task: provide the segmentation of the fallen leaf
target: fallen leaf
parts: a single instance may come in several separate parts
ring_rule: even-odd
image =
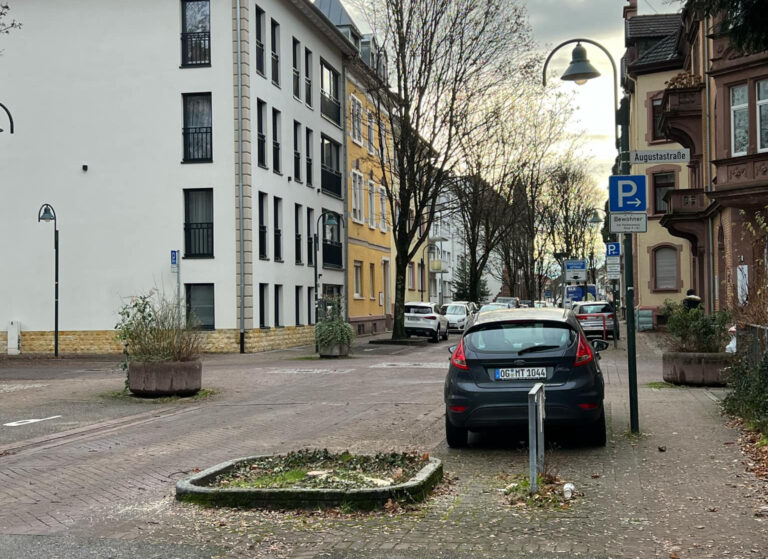
[[[658,449],[659,452],[666,452],[666,446],[659,446]]]
[[[594,479],[600,478],[601,476],[601,474],[595,473],[590,476]]]
[[[679,556],[677,552],[672,552],[669,554],[669,558],[672,559],[679,559]]]

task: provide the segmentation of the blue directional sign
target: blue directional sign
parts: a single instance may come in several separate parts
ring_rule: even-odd
[[[178,251],[174,250],[171,250],[171,264],[172,266],[176,266],[177,264],[177,259]]]
[[[610,242],[606,244],[606,256],[621,256],[621,242]]]
[[[609,176],[609,212],[614,213],[637,212],[645,212],[647,208],[647,184],[645,175],[628,175],[624,176]]]

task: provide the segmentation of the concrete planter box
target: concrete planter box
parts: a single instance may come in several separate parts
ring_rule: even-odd
[[[321,357],[336,357],[347,356],[349,353],[349,346],[345,344],[335,344],[333,345],[325,346],[321,346],[318,348],[318,352]]]
[[[431,490],[443,477],[442,462],[434,457],[411,479],[403,483],[384,487],[353,489],[324,489],[284,488],[276,489],[244,488],[218,488],[209,486],[216,476],[232,471],[239,463],[265,457],[256,456],[237,459],[219,464],[194,475],[179,480],[176,485],[176,500],[216,506],[260,508],[305,508],[312,509],[339,506],[343,504],[360,509],[370,509],[384,505],[390,499],[394,500],[403,498],[415,501],[425,500]]]
[[[663,380],[670,383],[680,385],[709,386],[722,386],[727,384],[723,370],[732,363],[733,355],[726,353],[696,353],[674,352],[664,352],[662,356],[663,366]]]
[[[135,395],[144,397],[181,396],[188,396],[196,394],[201,389],[202,373],[202,365],[199,359],[194,361],[172,362],[130,362],[128,368],[128,388]]]

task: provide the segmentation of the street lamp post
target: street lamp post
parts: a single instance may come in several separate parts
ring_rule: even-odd
[[[40,208],[38,214],[38,222],[43,221],[47,222],[54,221],[54,239],[55,261],[55,328],[54,351],[55,356],[58,357],[59,351],[59,330],[58,326],[59,318],[59,232],[57,226],[57,220],[54,208],[49,204],[45,203]]]
[[[1,103],[0,102],[0,107],[6,114],[9,120],[10,126],[9,131],[12,135],[14,132],[14,122],[11,114],[9,110],[6,106]],[[2,128],[0,128],[0,132],[4,132]]]
[[[318,288],[318,251],[319,247],[318,232],[320,226],[320,222],[326,215],[328,217],[324,224],[327,225],[334,226],[339,224],[336,218],[339,218],[343,223],[343,218],[342,216],[331,211],[326,211],[318,215],[314,237],[314,296],[315,322],[317,322],[319,305]],[[316,343],[315,352],[318,348]]]
[[[542,75],[542,83],[546,87],[546,73],[548,64],[556,51],[567,44],[578,43],[572,52],[572,60],[565,72],[560,78],[566,81],[573,81],[580,85],[584,84],[587,80],[597,78],[600,74],[589,62],[586,55],[586,50],[580,43],[592,44],[602,50],[610,60],[613,72],[615,146],[619,151],[619,175],[626,175],[630,171],[624,141],[620,142],[619,133],[619,116],[618,79],[615,61],[607,49],[597,42],[583,38],[577,38],[562,42],[551,51],[544,64]],[[624,234],[625,277],[625,296],[627,328],[628,374],[630,413],[630,426],[633,433],[639,433],[637,381],[635,337],[634,312],[634,289],[632,243],[632,234]]]

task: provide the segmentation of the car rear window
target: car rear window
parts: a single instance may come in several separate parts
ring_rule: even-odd
[[[446,314],[451,315],[462,315],[466,314],[466,309],[467,308],[462,305],[451,305],[447,307],[447,309]]]
[[[577,314],[590,314],[605,313],[609,313],[613,312],[610,305],[604,304],[596,304],[592,305],[581,305],[576,309]]]
[[[554,346],[559,349],[564,349],[570,346],[576,338],[576,332],[564,324],[533,321],[525,322],[503,323],[491,324],[467,334],[464,339],[471,348],[479,352],[517,352],[523,349],[540,345]]]
[[[405,313],[412,314],[429,314],[435,312],[429,307],[405,305]]]

